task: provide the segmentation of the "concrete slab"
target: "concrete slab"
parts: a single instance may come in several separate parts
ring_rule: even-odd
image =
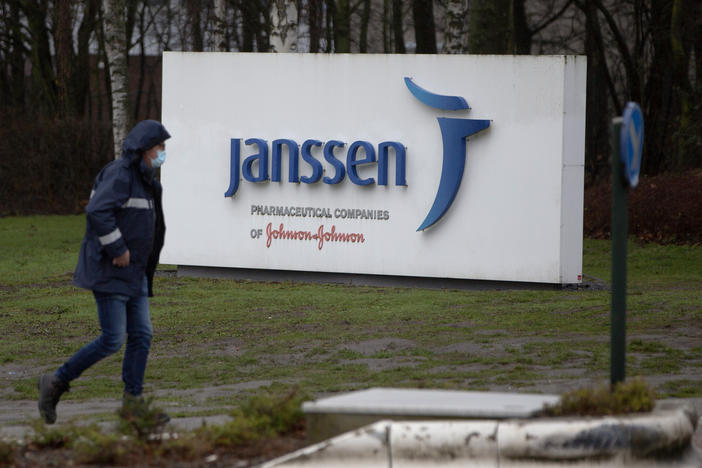
[[[434,419],[521,419],[530,417],[543,408],[544,404],[555,404],[560,397],[553,395],[547,395],[422,389],[372,388],[304,403],[302,408],[307,418],[308,439],[312,442],[320,441],[383,419],[421,420]]]
[[[524,418],[529,417],[543,408],[544,403],[552,404],[558,401],[559,397],[555,395],[528,394],[420,389],[374,388],[365,390],[352,392],[303,404],[303,411],[308,414],[317,413],[372,414],[425,416],[467,419],[491,419]]]

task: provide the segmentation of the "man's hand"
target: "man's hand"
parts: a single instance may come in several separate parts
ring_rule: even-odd
[[[122,268],[124,268],[128,266],[130,262],[130,251],[126,250],[123,254],[118,257],[114,258],[113,259],[112,263],[116,266]]]

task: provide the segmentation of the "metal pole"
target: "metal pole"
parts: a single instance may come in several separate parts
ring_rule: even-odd
[[[611,225],[612,272],[611,295],[611,383],[612,389],[618,383],[625,380],[626,326],[626,271],[628,224],[627,208],[628,204],[628,184],[625,179],[620,156],[620,146],[619,141],[622,118],[614,118],[612,124],[612,202]]]

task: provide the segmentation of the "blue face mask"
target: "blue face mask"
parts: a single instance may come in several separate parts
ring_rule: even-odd
[[[157,168],[159,167],[165,162],[166,158],[166,154],[165,150],[158,150],[156,158],[152,159],[151,162],[151,167],[153,168]]]

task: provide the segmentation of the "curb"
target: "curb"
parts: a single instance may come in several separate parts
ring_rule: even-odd
[[[697,421],[696,412],[690,406],[645,414],[581,419],[567,418],[545,418],[525,420],[441,421],[381,421],[302,449],[264,464],[263,468],[285,468],[317,466],[336,467],[473,466],[489,467],[530,466],[595,466],[702,467],[702,456],[690,445]]]

